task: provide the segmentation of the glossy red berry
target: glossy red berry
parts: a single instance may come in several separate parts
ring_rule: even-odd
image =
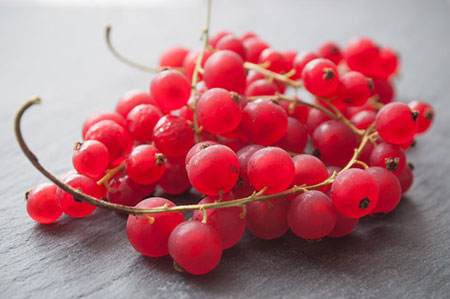
[[[188,175],[190,181],[193,187],[201,193],[212,196],[216,196],[221,192],[226,193],[231,190],[238,180],[239,174],[239,162],[235,153],[229,148],[223,145],[213,145],[200,150],[199,152],[192,156],[187,167]]]
[[[249,103],[244,107],[241,125],[242,129],[251,142],[263,145],[270,145],[275,143],[281,139],[286,134],[287,126],[287,115],[283,108],[271,101],[260,99]]]
[[[379,197],[377,202],[374,208],[372,209],[371,214],[383,213],[387,213],[393,210],[397,206],[400,201],[402,193],[401,186],[397,178],[391,172],[384,168],[378,167],[371,167],[365,170],[374,178],[378,185],[379,191]]]
[[[259,57],[259,63],[262,64],[267,63],[270,65],[266,68],[269,70],[278,73],[285,73],[289,71],[290,70],[289,63],[281,52],[275,50],[271,48],[265,48],[261,53]]]
[[[328,235],[328,237],[337,238],[345,236],[351,233],[354,229],[358,223],[359,219],[357,218],[351,218],[344,216],[337,211],[336,212],[336,223],[333,229]]]
[[[302,74],[302,78],[305,88],[314,95],[326,98],[332,97],[336,92],[337,88],[339,84],[339,75],[337,71],[336,65],[331,61],[327,59],[321,58],[317,58],[307,63],[303,69]]]
[[[214,88],[205,92],[200,98],[197,103],[198,123],[207,131],[216,134],[221,134],[233,131],[234,129],[238,127],[242,117],[242,109],[240,104],[241,100],[240,96],[234,93],[221,88]]]
[[[366,75],[370,75],[374,73],[376,67],[377,67],[379,56],[379,51],[378,47],[371,39],[363,37],[357,37],[351,40],[344,52],[344,57],[350,69],[356,71],[360,72]]]
[[[40,223],[46,224],[55,222],[62,214],[63,212],[58,203],[56,196],[56,192],[57,188],[56,185],[49,183],[44,183],[37,186],[30,191],[26,195],[26,199],[27,201],[26,208],[29,215],[32,219]]]
[[[216,145],[220,144],[214,141],[203,141],[201,142],[196,144],[192,146],[186,155],[185,160],[185,165],[186,167],[189,163],[192,157],[200,151],[210,146],[215,145]]]
[[[146,214],[147,217],[141,216],[129,215],[128,218],[126,228],[128,239],[130,243],[136,251],[144,255],[152,257],[158,257],[166,255],[169,253],[168,245],[169,237],[174,229],[185,220],[181,212],[165,212],[163,213],[158,213]],[[144,200],[137,204],[135,208],[149,208],[162,207],[166,205],[169,207],[175,207],[174,203],[164,198],[157,197],[153,197]]]
[[[74,200],[73,196],[59,188],[57,188],[56,195],[57,200],[59,205],[64,213],[70,216],[75,217],[84,217],[92,213],[96,208],[96,206],[91,205],[83,201]],[[83,175],[75,174],[66,176],[63,180],[63,182],[76,189],[80,189],[82,193],[89,195],[98,199],[101,199],[104,195],[104,191],[95,181],[88,177]]]
[[[350,121],[354,124],[356,128],[364,130],[366,129],[375,121],[377,112],[372,111],[368,110],[364,110],[357,113],[351,117]]]
[[[243,94],[246,86],[246,72],[244,68],[242,58],[237,54],[228,50],[222,50],[214,53],[206,62],[204,68],[204,81],[209,89],[217,87],[227,89],[225,90],[233,91],[239,94]]]
[[[255,152],[265,147],[256,144],[252,144],[244,147],[239,150],[236,154],[238,158],[240,167],[240,178],[243,180],[248,182],[249,180],[247,172],[248,161]]]
[[[257,190],[261,190],[266,187],[265,193],[270,194],[281,192],[289,187],[294,177],[295,169],[292,159],[287,152],[277,147],[266,147],[255,152],[249,159],[247,169],[249,179],[251,183]]]
[[[389,143],[396,144],[402,144],[412,140],[417,131],[417,118],[419,117],[419,113],[410,109],[407,104],[399,102],[386,104],[378,113],[376,119],[376,128],[381,138]]]
[[[160,109],[153,105],[142,104],[135,107],[128,113],[127,120],[127,127],[129,132],[134,139],[140,142],[144,143],[152,140],[153,130],[155,126],[158,121],[163,115],[160,110]]]
[[[276,84],[272,82],[267,81],[266,79],[260,79],[253,82],[248,85],[245,91],[245,95],[249,97],[260,96],[274,95],[278,92],[278,88]]]
[[[302,72],[306,64],[311,61],[319,57],[318,55],[312,52],[308,52],[302,51],[304,52],[299,52],[294,59],[293,64],[293,68],[294,68],[296,72],[293,76],[292,79],[300,79],[302,75]]]
[[[429,104],[425,102],[419,101],[413,101],[408,104],[411,110],[420,112],[419,113],[419,115],[417,119],[418,127],[417,134],[421,134],[427,131],[430,127],[434,119],[435,112],[432,106]]]
[[[194,134],[187,121],[179,117],[172,115],[166,115],[158,121],[153,130],[153,140],[156,146],[164,155],[172,157],[181,156],[187,153],[194,143]]]
[[[146,185],[139,184],[130,179],[127,174],[124,173],[114,176],[108,183],[107,193],[106,196],[108,200],[113,203],[120,204],[128,206],[135,206],[145,198],[151,195],[155,190],[157,184],[144,184]]]
[[[401,172],[402,173],[406,166],[406,156],[404,150],[400,146],[386,143],[381,143],[372,150],[370,157],[370,165],[385,168],[391,171],[394,175],[398,176]]]
[[[278,238],[282,236],[288,231],[289,227],[287,216],[290,200],[284,197],[279,197],[266,200],[247,203],[247,228],[252,234],[261,239],[269,240]]]
[[[127,173],[131,179],[137,183],[142,184],[150,184],[155,182],[160,179],[164,171],[165,167],[164,157],[156,147],[149,145],[139,145],[134,148],[126,160],[126,169]]]
[[[225,30],[221,30],[217,32],[216,32],[210,36],[209,40],[209,44],[210,44],[212,48],[216,48],[218,42],[224,37],[233,33],[230,32]]]
[[[96,140],[102,143],[107,147],[110,156],[110,161],[115,160],[125,149],[127,145],[127,135],[125,130],[122,126],[111,120],[103,120],[91,126],[87,132],[84,139],[87,140]]]
[[[188,102],[190,95],[191,89],[190,84],[188,79],[185,75],[178,71],[174,70],[166,70],[159,73],[155,76],[151,82],[150,89],[152,95],[158,105],[162,110],[169,111],[175,110],[180,108],[184,106]]]
[[[102,175],[108,167],[110,159],[108,150],[106,146],[102,143],[96,140],[88,140],[80,144],[77,144],[72,158],[72,162],[74,167],[79,174],[82,174],[95,179]]]
[[[321,183],[326,180],[329,176],[327,168],[323,162],[318,158],[312,155],[306,154],[302,154],[300,155],[296,155],[293,159],[294,164],[295,168],[295,173],[292,185],[300,186],[304,185],[306,186],[310,186]],[[323,186],[318,189],[320,191],[327,191],[327,186]],[[289,198],[293,199],[297,195],[290,195]]]
[[[186,56],[189,52],[189,50],[184,47],[179,46],[175,46],[168,49],[163,52],[160,58],[159,62],[159,66],[163,67],[167,67],[178,68],[183,67],[183,62]]]
[[[275,145],[289,152],[296,153],[302,153],[307,145],[308,137],[306,127],[302,124],[296,119],[288,116],[288,123],[286,133]]]
[[[320,57],[327,59],[331,61],[337,65],[339,64],[343,57],[340,49],[337,44],[331,41],[330,41],[322,43],[319,47],[318,46],[317,52]]]
[[[121,115],[125,121],[129,112],[135,107],[142,104],[157,105],[155,101],[149,93],[143,91],[137,90],[130,90],[123,95],[119,100],[116,106],[115,111]]]
[[[408,191],[412,185],[413,183],[413,171],[412,173],[413,168],[411,164],[408,164],[405,168],[403,172],[398,176],[397,177],[401,185],[402,193],[404,193]]]
[[[245,62],[246,58],[246,49],[244,46],[243,42],[237,37],[232,34],[228,34],[220,39],[216,45],[216,49],[221,50],[229,50],[234,52],[240,56]]]
[[[246,48],[247,52],[247,61],[251,62],[252,63],[258,63],[261,52],[266,49],[270,46],[265,42],[261,40],[258,38],[248,38],[250,39],[245,39],[243,43]]]
[[[89,116],[84,122],[82,128],[82,137],[85,139],[86,134],[89,129],[94,125],[101,121],[106,120],[110,120],[116,123],[124,128],[126,128],[126,120],[121,115],[116,112],[106,111],[100,111],[102,112],[97,112]]]
[[[317,109],[310,109],[307,116],[306,125],[307,131],[310,136],[312,136],[316,128],[320,125],[326,121],[331,120],[331,119],[328,115]]]
[[[395,91],[394,90],[393,85],[387,80],[382,79],[377,77],[372,77],[372,81],[374,89],[372,90],[373,94],[376,98],[376,100],[383,104],[387,104],[393,101]]]
[[[166,193],[175,195],[183,193],[191,187],[187,174],[185,164],[184,157],[179,158],[166,158],[164,172],[161,178],[159,179],[158,184]]]
[[[372,177],[371,175],[363,170],[353,168],[344,171],[339,174],[334,181],[331,188],[331,198],[336,209],[344,216],[351,218],[359,218],[370,213],[376,204],[379,196],[379,189],[376,181]]]
[[[338,100],[343,102],[348,105],[356,106],[360,106],[365,104],[370,97],[373,86],[371,79],[366,78],[365,76],[358,72],[353,71],[344,74],[340,78],[340,85],[338,93]]]
[[[386,79],[390,77],[395,74],[398,68],[399,62],[399,60],[397,54],[391,49],[386,47],[379,49],[379,56],[376,74],[382,78]]]
[[[241,238],[245,230],[246,224],[246,218],[241,207],[230,207],[228,208],[206,209],[207,221],[206,223],[217,231],[221,239],[222,248],[225,250],[235,245]],[[220,199],[217,197],[206,197],[199,202],[199,204],[211,204]],[[203,212],[197,210],[194,211],[192,219],[201,222],[203,219]],[[225,194],[221,200],[222,203],[234,199],[230,194]]]
[[[328,235],[333,229],[336,223],[336,212],[330,198],[325,194],[319,191],[313,190],[299,195],[292,200],[288,212],[288,222],[292,231],[298,236],[305,239],[319,239]]]
[[[214,269],[218,264],[222,255],[222,246],[220,236],[211,226],[200,222],[191,220],[182,223],[175,228],[171,234],[169,240],[169,253],[176,263],[183,268],[187,272],[196,275],[204,274]]]
[[[329,164],[337,166],[344,166],[351,158],[357,145],[357,140],[354,133],[347,125],[340,121],[334,120],[329,120],[318,126],[314,131],[312,138],[313,145],[317,149],[320,159]]]

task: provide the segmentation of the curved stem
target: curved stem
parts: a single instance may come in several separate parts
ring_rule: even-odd
[[[116,50],[112,44],[110,35],[111,35],[112,26],[107,26],[105,30],[105,35],[106,41],[108,48],[110,51],[116,58],[124,63],[141,70],[151,72],[158,72],[167,69],[175,69],[183,72],[183,68],[162,67],[146,66],[139,63],[133,61],[127,58],[121,54]]]
[[[295,88],[303,87],[302,83],[293,80],[288,78],[286,75],[284,75],[270,71],[260,65],[249,62],[244,62],[244,67],[248,70],[253,70],[265,76],[265,77],[277,80]]]
[[[334,180],[338,173],[334,172],[331,176],[322,182],[311,186],[295,186],[282,192],[268,195],[264,195],[265,188],[247,197],[223,202],[216,202],[208,204],[194,205],[183,205],[171,207],[166,206],[150,208],[145,209],[126,206],[112,203],[98,199],[83,193],[77,189],[71,187],[60,180],[44,168],[39,162],[37,158],[25,142],[21,130],[21,122],[24,112],[32,106],[41,102],[40,98],[34,97],[27,101],[18,111],[15,118],[15,133],[20,147],[25,155],[36,169],[56,185],[64,191],[72,195],[75,199],[80,200],[92,205],[110,210],[122,212],[134,215],[140,215],[153,213],[174,212],[179,212],[189,210],[196,210],[216,208],[221,208],[242,206],[250,202],[269,199],[292,194],[300,193],[319,188],[326,185],[333,183]],[[355,151],[353,156],[348,163],[339,173],[350,168],[357,160],[360,153],[369,139],[369,135],[375,125],[371,125],[365,132],[359,146]]]
[[[199,133],[200,133],[198,121],[197,110],[197,90],[196,86],[198,79],[200,70],[202,70],[202,66],[201,66],[206,48],[208,47],[209,39],[209,33],[211,10],[211,0],[207,0],[207,9],[206,24],[202,32],[203,40],[203,45],[201,50],[197,58],[196,63],[193,74],[191,84],[191,96],[193,99],[193,119],[195,138],[196,143],[200,142]]]

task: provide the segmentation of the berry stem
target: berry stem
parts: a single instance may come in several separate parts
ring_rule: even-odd
[[[304,86],[300,82],[289,79],[286,75],[284,75],[277,73],[271,71],[258,64],[256,64],[249,62],[244,62],[244,67],[248,70],[253,70],[263,75],[268,78],[277,80],[295,88],[298,88]]]
[[[193,100],[193,118],[195,138],[196,143],[200,142],[199,133],[200,133],[198,121],[197,110],[197,90],[196,85],[199,77],[199,73],[202,69],[202,66],[201,66],[206,48],[208,47],[209,39],[209,31],[211,15],[211,0],[207,0],[207,9],[206,24],[203,30],[202,29],[203,46],[197,58],[196,63],[192,77],[191,84],[191,96]]]
[[[97,185],[101,186],[103,183],[105,186],[107,185],[109,180],[116,174],[125,168],[125,161],[114,168],[107,170],[106,169],[106,174],[99,180],[97,181]]]
[[[150,72],[158,72],[167,69],[173,69],[178,70],[182,72],[185,70],[182,68],[163,67],[147,66],[133,61],[127,58],[123,55],[118,52],[112,44],[110,34],[111,36],[111,32],[112,28],[110,25],[105,28],[105,35],[106,41],[108,48],[113,55],[119,60],[124,63],[135,68],[145,71]]]
[[[338,174],[350,168],[353,164],[357,163],[358,158],[362,150],[368,141],[374,127],[374,123],[365,131],[360,144],[358,148],[356,148],[352,158],[348,163],[339,173],[335,172],[325,180],[318,184],[307,186],[295,186],[282,192],[268,195],[264,195],[266,187],[259,191],[247,197],[228,201],[216,202],[208,204],[196,205],[183,205],[170,207],[166,206],[143,209],[111,203],[103,200],[98,199],[83,193],[78,189],[76,189],[64,183],[44,168],[39,162],[37,158],[27,145],[23,137],[21,129],[21,122],[24,112],[32,106],[41,102],[40,98],[34,97],[26,102],[18,111],[15,118],[15,133],[20,147],[25,155],[36,169],[51,181],[64,191],[72,195],[75,200],[80,200],[92,205],[110,210],[123,212],[134,215],[140,215],[153,213],[174,212],[179,212],[189,210],[198,210],[215,208],[242,207],[246,204],[254,201],[265,200],[287,195],[299,193],[319,188],[332,183]]]

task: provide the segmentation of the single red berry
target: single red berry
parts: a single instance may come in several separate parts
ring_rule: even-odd
[[[343,102],[348,105],[355,106],[360,106],[365,104],[370,97],[373,86],[372,80],[365,77],[365,76],[358,72],[351,71],[351,72],[346,73],[340,77],[340,85],[338,91],[338,100]]]
[[[286,134],[287,126],[287,115],[283,108],[271,101],[260,99],[249,103],[244,107],[241,125],[242,129],[251,142],[263,145],[270,145],[275,143],[281,139]]]
[[[312,136],[316,128],[323,123],[331,119],[328,115],[317,109],[310,109],[306,120],[306,125],[307,131],[310,136]]]
[[[367,172],[374,178],[378,185],[379,191],[379,197],[377,202],[374,208],[372,209],[371,214],[383,213],[387,213],[393,210],[397,206],[400,201],[402,193],[400,184],[397,178],[391,172],[384,168],[378,167],[371,167],[365,170]]]
[[[166,70],[159,73],[155,76],[151,82],[150,89],[151,93],[158,105],[162,110],[169,111],[175,110],[180,108],[184,106],[188,102],[190,95],[191,89],[190,84],[188,79],[185,75],[178,71],[174,70]]]
[[[166,115],[158,121],[153,130],[153,140],[156,146],[164,155],[172,157],[181,156],[187,153],[194,143],[194,134],[187,121],[179,117],[172,115]]]
[[[373,94],[376,98],[377,101],[383,104],[387,104],[393,101],[395,93],[394,88],[390,81],[386,80],[376,77],[372,77],[372,81],[374,89],[372,90]]]
[[[193,187],[201,193],[212,196],[216,196],[221,192],[224,194],[231,190],[238,180],[239,174],[239,162],[235,153],[229,148],[223,145],[212,145],[201,150],[192,156],[187,167],[188,175],[190,181]]]
[[[96,208],[96,206],[91,205],[83,201],[76,200],[73,196],[59,188],[57,188],[56,195],[57,200],[59,205],[65,214],[74,217],[84,217],[92,213]],[[72,174],[65,177],[62,181],[67,184],[73,188],[78,189],[85,194],[89,195],[98,199],[101,199],[104,195],[104,191],[95,181],[88,177],[83,175],[76,174]]]
[[[398,68],[399,63],[399,59],[397,55],[392,49],[386,47],[379,49],[379,56],[377,69],[376,74],[382,78],[386,79],[390,77],[395,74]]]
[[[159,62],[159,66],[163,67],[167,67],[178,68],[183,67],[183,62],[186,56],[189,52],[189,50],[184,47],[179,46],[175,46],[168,49],[163,52],[160,58]]]
[[[179,224],[172,232],[169,239],[169,253],[176,263],[184,269],[188,273],[196,275],[204,274],[214,269],[218,264],[222,255],[222,246],[220,236],[211,226],[200,222],[191,220]]]
[[[77,144],[72,158],[72,162],[74,167],[79,174],[82,174],[95,179],[102,175],[108,167],[110,159],[108,150],[106,146],[102,143],[96,140],[88,140],[80,144]]]
[[[411,140],[417,132],[417,119],[419,116],[419,112],[410,109],[409,105],[399,102],[386,104],[378,113],[376,119],[376,128],[381,138],[387,142],[393,144],[402,144]]]
[[[241,207],[231,207],[227,208],[206,209],[207,221],[206,223],[217,231],[221,239],[222,248],[225,250],[235,245],[241,238],[245,230],[246,224],[246,219]],[[206,197],[197,204],[211,204],[219,200],[219,197]],[[192,219],[201,222],[203,219],[203,212],[197,210],[194,211]],[[221,203],[235,199],[228,192],[221,200]]]
[[[318,158],[312,155],[306,154],[302,154],[300,155],[296,155],[293,159],[294,164],[295,168],[295,173],[292,185],[300,186],[304,185],[306,186],[310,186],[321,183],[326,180],[329,176],[327,168],[323,162]],[[328,187],[324,186],[317,189],[320,191],[326,191]],[[289,195],[288,198],[293,199],[298,195]]]
[[[271,48],[265,48],[260,54],[259,58],[259,62],[260,64],[269,63],[269,65],[267,69],[273,72],[280,73],[285,73],[289,71],[290,70],[289,63],[281,52],[275,50]]]
[[[245,91],[245,95],[249,97],[257,96],[261,96],[274,95],[278,92],[278,88],[276,84],[274,82],[270,82],[265,79],[260,79],[253,82],[248,85]]]
[[[289,207],[288,214],[288,222],[291,229],[297,236],[306,239],[319,239],[329,234],[334,229],[336,222],[336,212],[330,198],[325,194],[319,191],[313,190],[299,195],[293,199]]]
[[[141,215],[129,215],[128,218],[126,227],[128,239],[130,243],[136,251],[144,255],[152,257],[160,257],[168,254],[169,250],[168,246],[169,238],[172,232],[178,225],[184,221],[183,213],[179,212],[164,212],[162,213],[156,213]],[[174,203],[164,198],[157,197],[153,197],[144,200],[137,204],[135,208],[151,208],[167,206],[168,207],[175,207]]]
[[[145,198],[151,195],[155,190],[157,184],[139,184],[130,179],[127,174],[124,173],[114,176],[108,183],[107,193],[106,196],[108,200],[113,203],[120,204],[128,206],[135,206]]]
[[[94,125],[101,121],[105,120],[109,120],[113,121],[124,128],[126,128],[126,120],[121,115],[116,112],[106,111],[100,111],[102,112],[97,112],[91,115],[87,118],[83,124],[82,129],[82,137],[85,139],[86,134],[89,129]]]
[[[344,216],[352,218],[359,218],[370,213],[376,204],[379,196],[379,189],[377,183],[370,174],[364,171],[364,170],[352,168],[344,171],[339,174],[334,181],[331,188],[331,198],[336,209]]]
[[[317,52],[320,57],[323,58],[330,60],[337,65],[339,64],[343,57],[340,49],[337,44],[331,41],[330,41],[322,43],[319,47],[318,46]]]
[[[292,70],[293,68],[293,64],[294,60],[298,53],[294,50],[286,50],[288,51],[283,51],[282,53],[284,57],[288,62],[289,70]]]
[[[134,139],[140,142],[144,143],[152,140],[153,130],[155,126],[158,121],[163,115],[157,106],[145,104],[141,104],[132,109],[128,114],[127,119],[127,127],[129,132]]]
[[[265,193],[270,194],[281,192],[289,187],[294,177],[295,169],[292,159],[286,151],[276,147],[266,147],[255,152],[249,159],[247,169],[250,182],[257,190],[261,190],[266,187]]]
[[[158,184],[166,193],[175,195],[183,193],[191,187],[187,174],[185,164],[184,157],[179,158],[167,158],[165,162],[165,167],[164,172],[162,176],[158,182]]]
[[[372,150],[370,157],[370,165],[385,168],[388,170],[392,171],[393,174],[397,176],[401,174],[406,166],[406,156],[404,150],[400,146],[386,143],[381,143]]]
[[[414,178],[412,170],[413,170],[413,168],[411,164],[408,164],[405,168],[403,172],[398,176],[397,177],[401,185],[402,193],[404,193],[408,191],[412,185],[413,183],[413,178]]]
[[[342,166],[346,165],[353,155],[354,150],[357,146],[357,140],[354,133],[347,125],[340,121],[336,120],[329,120],[318,126],[314,131],[312,138],[313,145],[317,149],[320,159],[329,164],[337,166]]]
[[[331,61],[327,59],[321,58],[317,58],[307,63],[303,69],[302,74],[302,78],[305,88],[314,95],[326,98],[332,97],[335,93],[338,87],[339,83],[339,75],[337,71],[336,65]]]
[[[230,132],[237,128],[242,118],[242,109],[240,105],[241,97],[237,94],[221,88],[213,88],[204,93],[197,102],[198,123],[207,131],[216,134],[220,134]]]
[[[374,73],[376,67],[377,67],[379,56],[379,51],[378,47],[371,39],[363,37],[357,37],[351,40],[344,52],[344,57],[350,69],[356,71],[360,72],[366,75],[370,75]]]
[[[300,79],[302,75],[302,72],[306,64],[311,61],[319,57],[318,55],[312,52],[299,52],[294,59],[293,63],[293,67],[296,71],[296,72],[292,77],[292,79]]]
[[[353,115],[350,120],[355,126],[356,128],[364,130],[368,128],[375,120],[376,118],[376,112],[368,110],[363,110]]]
[[[186,155],[185,160],[185,166],[187,167],[192,157],[199,152],[204,149],[210,146],[215,145],[216,145],[220,144],[214,141],[203,141],[201,142],[196,144],[192,146]]]
[[[420,112],[419,113],[419,115],[417,119],[418,125],[418,127],[417,134],[421,134],[427,131],[430,127],[434,119],[435,113],[433,107],[429,104],[425,102],[419,101],[413,101],[408,104],[411,110]]]
[[[337,238],[345,236],[351,233],[354,229],[358,223],[359,219],[357,218],[351,218],[344,216],[337,211],[336,212],[336,223],[333,229],[328,235],[328,237]]]
[[[209,89],[216,87],[223,88],[230,91],[233,91],[239,94],[243,94],[246,86],[246,72],[244,68],[242,58],[237,54],[228,50],[223,50],[215,52],[206,62],[204,69],[204,81]]]
[[[249,38],[244,40],[243,41],[244,45],[247,51],[247,61],[251,62],[252,63],[258,63],[261,52],[266,49],[270,46],[265,42],[258,38]]]
[[[160,179],[163,173],[165,168],[165,164],[164,157],[155,146],[147,145],[143,144],[135,147],[127,158],[126,161],[126,169],[127,173],[131,179],[137,183],[142,184],[150,184],[155,182]]]
[[[240,56],[245,62],[246,58],[246,49],[244,46],[243,42],[237,37],[232,34],[228,34],[220,39],[216,45],[216,49],[221,50],[229,50],[234,52]]]
[[[296,119],[288,116],[288,122],[286,134],[276,143],[276,147],[277,146],[289,152],[296,153],[302,153],[307,145],[308,137],[306,127],[302,124]]]
[[[287,217],[288,209],[291,201],[284,197],[278,197],[266,200],[247,203],[247,227],[250,232],[258,238],[267,240],[279,238],[287,232],[289,228]]]
[[[57,188],[55,184],[48,183],[44,183],[37,186],[30,191],[26,194],[27,206],[26,204],[27,211],[30,217],[34,220],[40,223],[46,224],[55,222],[62,214],[63,212],[58,203],[56,196],[56,192]]]

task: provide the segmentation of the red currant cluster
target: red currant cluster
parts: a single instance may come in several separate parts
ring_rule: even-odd
[[[131,245],[142,255],[158,257],[170,254],[177,266],[194,275],[210,272],[219,262],[223,250],[234,246],[241,238],[246,228],[259,239],[276,239],[290,230],[298,236],[308,240],[348,235],[355,227],[359,218],[370,214],[387,213],[393,210],[413,182],[412,167],[407,164],[405,150],[413,144],[415,135],[423,133],[431,126],[434,110],[428,103],[415,101],[410,103],[392,102],[394,97],[392,80],[398,70],[398,58],[392,49],[379,46],[367,38],[354,38],[343,51],[333,42],[324,43],[314,52],[277,51],[252,32],[239,37],[224,30],[208,38],[206,29],[204,48],[191,51],[181,47],[172,48],[163,53],[158,72],[150,83],[150,92],[132,91],[126,93],[118,102],[115,111],[99,112],[89,117],[82,126],[83,143],[76,143],[73,159],[74,169],[59,180],[53,177],[31,158],[32,162],[56,184],[41,184],[27,194],[27,210],[31,218],[41,223],[54,223],[63,213],[75,217],[88,216],[98,206],[129,213],[126,232]],[[192,187],[206,196],[198,204],[178,206],[173,202],[161,197],[150,197],[157,185],[168,194],[181,194]],[[286,96],[302,87],[314,96],[314,101],[304,101],[296,96]],[[194,210],[191,220],[185,220],[182,211]],[[18,138],[26,154],[30,153],[22,139],[19,128]],[[314,149],[311,154],[304,154],[309,139]],[[19,123],[24,109],[18,115]]]

